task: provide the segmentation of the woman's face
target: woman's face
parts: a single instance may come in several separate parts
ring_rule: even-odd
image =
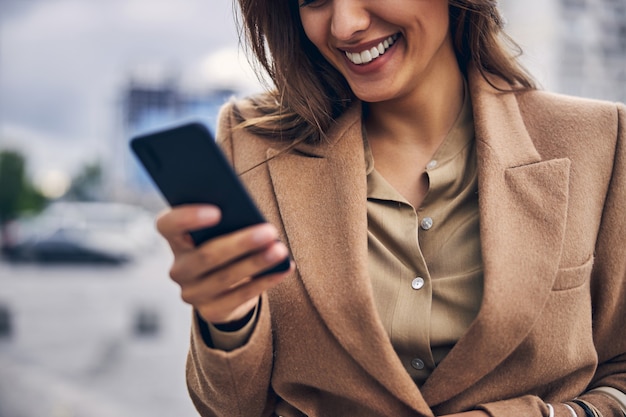
[[[458,73],[458,67],[449,32],[448,0],[298,0],[300,4],[300,15],[306,35],[322,54],[346,79],[355,95],[363,101],[378,102],[403,98],[417,92],[421,86],[438,82],[446,82],[448,76],[454,72]]]

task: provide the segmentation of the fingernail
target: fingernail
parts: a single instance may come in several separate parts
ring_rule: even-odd
[[[214,207],[203,207],[198,210],[197,213],[198,218],[203,221],[214,221],[218,219],[220,215],[220,210]]]
[[[276,239],[275,232],[271,227],[267,226],[262,226],[255,231],[252,236],[253,241],[258,244],[267,242],[267,241]]]
[[[281,244],[273,247],[265,254],[266,260],[272,262],[284,259],[287,255],[287,249]]]

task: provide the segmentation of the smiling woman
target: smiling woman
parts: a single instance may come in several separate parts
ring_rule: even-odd
[[[626,197],[626,106],[620,104],[575,98],[540,91],[517,59],[517,49],[506,37],[497,3],[492,0],[239,0],[243,29],[252,52],[269,75],[274,88],[265,93],[229,103],[222,109],[216,137],[269,223],[239,230],[194,247],[187,231],[218,225],[222,214],[216,205],[187,205],[168,210],[157,219],[158,230],[169,241],[174,257],[170,275],[181,288],[182,299],[195,308],[186,378],[191,396],[201,416],[357,416],[560,417],[583,416],[623,417],[626,406],[626,303],[626,218],[620,213]],[[289,272],[257,276],[280,261],[288,250],[294,262]]]

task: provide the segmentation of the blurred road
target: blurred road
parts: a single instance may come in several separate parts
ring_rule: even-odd
[[[197,416],[187,394],[184,378],[184,366],[189,337],[190,308],[180,300],[178,288],[167,276],[171,257],[164,243],[160,242],[150,252],[135,262],[121,266],[77,266],[10,264],[0,260],[0,309],[5,308],[10,312],[11,331],[7,334],[0,333],[0,417],[188,417]]]

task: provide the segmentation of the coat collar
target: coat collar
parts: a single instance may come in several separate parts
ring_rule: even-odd
[[[527,132],[514,94],[498,92],[475,71],[470,72],[469,82],[474,111],[479,173],[479,203],[485,287],[481,310],[471,327],[419,391],[403,368],[377,315],[367,269],[367,233],[365,160],[363,152],[360,105],[353,106],[332,128],[327,142],[316,146],[301,144],[291,152],[270,160],[268,164],[281,216],[300,277],[313,303],[331,332],[358,363],[392,393],[417,411],[430,415],[428,405],[435,406],[451,399],[470,387],[500,364],[521,342],[537,318],[547,298],[557,271],[563,237],[568,195],[569,160],[542,161]],[[268,157],[275,155],[279,150],[269,150]]]
[[[361,127],[360,106],[355,106],[337,122],[329,134],[329,141],[318,146],[300,145],[293,152],[269,160],[268,164],[282,220],[300,277],[314,305],[331,332],[357,362],[393,394],[415,410],[430,416],[429,408],[397,357],[377,314],[368,274],[366,192],[365,161]],[[269,158],[281,150],[269,150]]]
[[[473,103],[478,163],[478,180],[481,244],[484,272],[484,296],[478,316],[465,334],[422,387],[423,395],[431,406],[440,404],[467,390],[503,362],[524,339],[538,318],[549,296],[558,268],[563,242],[567,212],[570,161],[566,159],[542,160],[525,127],[515,94],[499,92],[486,82],[476,70],[470,72],[470,86]],[[494,78],[493,83],[504,89],[511,87]]]

